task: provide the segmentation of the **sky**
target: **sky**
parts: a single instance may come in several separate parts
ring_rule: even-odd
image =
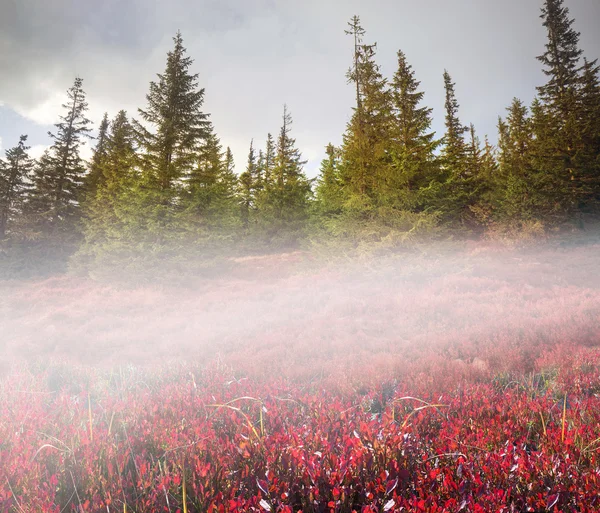
[[[199,75],[199,85],[205,88],[205,107],[224,146],[232,146],[238,172],[243,171],[251,138],[261,148],[268,132],[278,132],[284,102],[294,118],[293,135],[307,162],[307,175],[315,176],[327,142],[339,144],[353,109],[353,90],[344,77],[352,61],[352,39],[344,34],[349,18],[358,13],[366,32],[365,43],[377,42],[377,60],[387,78],[395,72],[397,50],[403,49],[425,93],[424,104],[434,109],[434,128],[441,137],[444,119],[443,71],[447,69],[456,85],[460,119],[465,125],[473,122],[481,139],[487,133],[493,143],[496,139],[496,123],[515,95],[529,104],[545,78],[536,56],[543,54],[546,36],[539,17],[542,0],[431,0],[420,2],[410,0],[105,0],[0,0],[0,149],[16,145],[20,134],[28,134],[32,154],[37,157],[50,142],[47,133],[60,115],[66,92],[76,76],[81,76],[90,108],[88,114],[96,129],[105,111],[112,117],[122,108],[135,118],[138,107],[144,107],[150,81],[163,71],[174,33],[180,29],[189,55],[195,60],[191,70]],[[600,58],[600,2],[596,0],[565,0],[581,36],[580,45],[588,59]],[[90,143],[81,153],[89,158]]]

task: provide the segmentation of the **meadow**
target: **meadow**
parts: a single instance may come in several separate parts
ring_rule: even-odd
[[[426,250],[368,260],[323,262],[303,252],[232,259],[226,273],[176,283],[113,283],[72,276],[0,283],[0,512],[268,512],[591,512],[600,511],[600,244],[550,245],[513,249],[476,243],[449,250]]]

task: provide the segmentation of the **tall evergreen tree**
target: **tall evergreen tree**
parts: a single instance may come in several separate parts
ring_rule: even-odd
[[[67,229],[73,227],[73,221],[77,218],[79,207],[79,202],[82,196],[85,167],[79,153],[80,146],[84,144],[83,138],[89,137],[90,127],[90,120],[85,117],[88,106],[82,86],[82,78],[76,78],[72,87],[67,92],[68,102],[62,105],[66,112],[55,126],[57,129],[56,134],[49,132],[50,136],[54,141],[50,149],[40,161],[34,172],[32,198],[31,204],[35,209],[34,213],[41,228],[53,230],[59,227]]]
[[[580,59],[582,52],[579,48],[579,33],[572,28],[574,20],[569,17],[569,11],[562,0],[545,0],[540,16],[547,31],[546,52],[537,58],[543,65],[543,71],[548,78],[546,83],[538,88],[540,103],[547,126],[544,132],[536,135],[536,149],[540,171],[547,173],[546,201],[548,210],[554,210],[558,220],[576,214],[587,194],[584,173],[576,157],[581,149],[581,129],[579,119],[580,91]]]
[[[103,160],[106,155],[106,148],[109,135],[109,125],[108,114],[105,113],[99,127],[96,147],[95,147],[89,168],[89,172],[86,178],[86,194],[92,196],[94,195],[99,183],[103,179],[102,166]]]
[[[136,172],[137,159],[135,141],[135,133],[126,111],[121,110],[112,121],[110,127],[110,136],[106,138],[105,149],[105,159],[103,159],[101,168],[103,176],[101,183],[105,184],[123,181],[134,176]]]
[[[432,109],[421,105],[424,96],[423,92],[418,90],[420,82],[416,80],[414,71],[407,61],[403,51],[398,51],[398,67],[391,83],[393,104],[393,126],[391,130],[391,152],[393,161],[387,183],[387,199],[397,206],[407,209],[416,209],[419,202],[419,189],[428,185],[430,181],[437,177],[434,152],[439,143],[434,139],[435,133],[431,131],[432,115]]]
[[[29,180],[33,167],[33,162],[28,153],[29,148],[26,144],[27,136],[21,134],[18,145],[5,151],[6,161],[0,160],[0,242],[4,239],[12,222],[16,221],[23,213],[23,207],[27,193],[29,189]]]
[[[455,92],[455,85],[448,72],[444,70],[445,100],[445,134],[443,140],[443,147],[441,155],[444,176],[444,182],[442,204],[446,221],[463,223],[470,221],[470,206],[472,202],[474,176],[468,166],[468,148],[463,135],[470,130],[461,123],[458,115],[459,107]]]
[[[581,79],[581,127],[585,141],[587,152],[591,155],[595,154],[597,157],[600,153],[600,66],[597,59],[590,61],[584,59],[583,69]]]
[[[478,177],[480,175],[482,166],[482,158],[481,143],[479,137],[478,137],[473,123],[471,123],[468,128],[469,138],[469,143],[466,148],[466,162],[467,172],[469,175]]]
[[[321,163],[320,170],[315,193],[318,206],[321,213],[325,215],[337,214],[341,213],[343,202],[341,183],[339,175],[340,155],[340,150],[330,143],[326,146],[326,156]]]
[[[52,158],[49,149],[46,149],[40,157],[35,161],[32,174],[32,179],[31,190],[26,200],[25,209],[29,230],[33,233],[39,234],[48,231],[50,227],[50,221],[52,210],[52,196],[55,183],[53,179],[52,166]]]
[[[396,131],[394,135],[399,146],[410,155],[418,156],[422,160],[428,160],[436,147],[435,133],[430,131],[432,122],[432,109],[421,105],[425,93],[419,90],[420,82],[416,80],[414,71],[402,51],[397,51],[398,67],[391,84]]]
[[[134,121],[134,125],[142,152],[142,165],[144,171],[159,190],[164,191],[172,190],[177,182],[193,168],[202,143],[209,135],[208,115],[202,112],[205,90],[198,87],[198,74],[191,74],[189,69],[194,61],[186,55],[181,34],[179,31],[174,38],[174,49],[168,52],[166,68],[162,74],[158,74],[158,81],[150,83],[150,90],[146,97],[148,104],[146,108],[138,111],[144,123]]]
[[[461,123],[458,115],[459,105],[455,92],[455,84],[452,80],[448,72],[444,70],[445,100],[445,127],[446,129],[443,141],[444,144],[442,154],[446,171],[450,176],[457,177],[464,175],[465,171],[465,165],[466,147],[464,135],[469,129]]]
[[[349,123],[343,138],[341,176],[346,196],[346,205],[351,210],[365,213],[377,206],[378,198],[383,192],[380,186],[389,174],[390,158],[389,154],[391,133],[392,101],[387,82],[375,60],[376,45],[359,45],[358,66],[348,76],[350,81],[359,82],[359,102]]]
[[[247,162],[246,170],[239,176],[239,187],[241,211],[242,222],[244,227],[248,227],[250,216],[250,212],[255,206],[256,198],[255,194],[256,190],[256,186],[254,178],[257,174],[258,165],[255,151],[253,141],[251,141]]]
[[[207,230],[221,230],[225,227],[232,227],[234,217],[239,218],[237,203],[237,177],[234,170],[233,154],[229,148],[224,151],[220,141],[211,125],[208,137],[200,151],[197,164],[193,171],[187,175],[185,183],[185,195],[183,199],[183,204],[185,211],[185,218],[192,229],[198,235],[204,236]]]
[[[106,129],[106,136],[103,146],[103,157],[97,161],[97,171],[98,176],[95,191],[86,197],[83,221],[86,251],[97,253],[102,250],[110,250],[110,244],[126,241],[133,241],[136,235],[132,228],[138,226],[131,218],[140,215],[136,208],[136,203],[130,192],[135,189],[137,178],[135,143],[135,134],[126,112],[121,110]]]
[[[546,52],[537,58],[544,66],[544,74],[549,77],[546,84],[537,88],[541,99],[551,111],[553,115],[557,115],[561,123],[567,123],[576,111],[577,91],[580,67],[579,63],[582,52],[578,47],[580,34],[572,28],[573,19],[569,18],[569,9],[564,6],[564,0],[545,0],[540,17],[543,19],[543,25],[547,31]]]
[[[186,206],[194,211],[201,217],[207,214],[211,207],[211,203],[215,198],[217,194],[217,186],[219,179],[223,172],[224,164],[224,152],[221,144],[211,125],[208,135],[204,144],[199,151],[195,168],[187,174],[186,181],[186,189],[188,193],[186,200]]]
[[[306,162],[302,158],[300,151],[296,146],[296,140],[291,136],[292,116],[284,105],[281,128],[277,140],[272,171],[270,177],[259,197],[258,205],[261,223],[265,226],[270,237],[283,237],[290,242],[294,241],[303,228],[308,216],[309,197],[311,193],[311,184],[305,175],[303,168]]]
[[[488,226],[494,221],[497,214],[497,198],[500,188],[497,184],[499,183],[499,167],[496,147],[492,146],[486,134],[482,147],[475,131],[474,127],[471,123],[470,130],[471,140],[469,145],[468,152],[469,168],[475,173],[475,186],[469,208],[474,218],[474,222],[482,227]]]
[[[468,189],[468,206],[469,212],[475,224],[481,224],[489,219],[482,219],[479,214],[486,207],[489,200],[489,194],[491,186],[490,179],[491,166],[493,169],[493,164],[490,160],[491,155],[488,153],[491,149],[486,136],[486,146],[482,149],[480,140],[477,135],[473,122],[468,127],[469,135],[469,142],[466,149],[466,178]]]
[[[350,82],[354,82],[356,90],[356,109],[359,118],[362,110],[361,85],[361,79],[359,63],[361,59],[361,54],[363,50],[363,36],[365,35],[365,31],[361,25],[360,16],[354,15],[348,25],[349,29],[345,31],[345,34],[353,37],[353,66],[348,70],[347,77]]]
[[[548,213],[547,194],[552,189],[546,173],[538,169],[536,165],[535,150],[537,142],[535,138],[543,139],[547,128],[545,117],[540,118],[542,111],[541,103],[536,101],[532,110],[535,114],[531,117],[528,109],[519,98],[514,98],[511,104],[507,109],[508,113],[506,120],[499,119],[499,171],[494,182],[496,193],[497,216],[500,220],[512,223],[538,219]]]
[[[261,165],[259,169],[263,176],[264,186],[272,183],[273,178],[273,174],[275,162],[276,148],[276,144],[274,139],[271,133],[268,133],[267,136],[266,145],[264,155],[264,170]]]
[[[497,149],[491,144],[487,135],[486,135],[484,139],[483,153],[481,158],[482,170],[482,177],[493,187],[492,181],[498,172]]]
[[[257,158],[256,163],[256,173],[257,181],[256,186],[259,191],[263,189],[267,181],[266,170],[267,169],[266,162],[265,154],[262,149],[259,149]]]
[[[569,201],[569,182],[561,159],[557,159],[552,148],[551,143],[554,137],[554,125],[552,115],[539,98],[534,98],[530,108],[530,121],[532,136],[531,145],[531,166],[534,170],[532,186],[535,190],[538,198],[536,209],[539,217],[544,219],[546,223],[554,224],[564,221]]]
[[[511,148],[509,137],[508,125],[502,116],[498,116],[497,126],[498,134],[499,162],[499,170],[507,169],[508,162],[507,158],[510,152]]]
[[[598,212],[600,205],[600,76],[599,78],[600,68],[597,64],[597,60],[590,61],[585,58],[581,77],[580,98],[580,115],[581,147],[580,152],[576,155],[577,165],[581,168],[582,194],[583,207]]]
[[[222,205],[222,216],[225,224],[230,225],[235,217],[239,216],[236,207],[239,201],[239,180],[235,170],[235,164],[233,154],[230,147],[226,147],[223,170],[218,181],[220,188],[220,198]]]
[[[514,167],[524,170],[528,163],[533,134],[531,130],[531,122],[528,116],[528,109],[518,98],[514,98],[512,103],[508,109],[507,124],[507,143],[503,150],[505,160]]]
[[[240,222],[239,207],[238,184],[238,178],[235,172],[235,164],[233,154],[229,146],[225,150],[223,160],[219,175],[218,175],[212,200],[211,213],[211,224],[216,236],[220,237],[223,240],[229,240],[237,234],[237,229]]]

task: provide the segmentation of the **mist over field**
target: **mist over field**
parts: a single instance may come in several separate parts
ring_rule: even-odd
[[[479,511],[534,511],[540,505],[551,511],[595,511],[598,506],[597,450],[600,438],[600,274],[600,244],[592,238],[514,247],[478,241],[443,246],[427,245],[417,250],[360,259],[333,258],[300,251],[229,258],[227,265],[156,281],[103,275],[103,280],[69,274],[0,283],[0,511],[59,511],[67,507],[72,511],[258,511],[290,513],[297,511]]]
[[[163,364],[167,362],[203,362],[221,357],[234,362],[254,363],[254,370],[291,376],[326,368],[335,361],[335,371],[361,372],[366,364],[399,367],[409,364],[412,351],[436,352],[459,362],[478,358],[481,366],[496,355],[495,340],[509,339],[517,348],[521,339],[532,336],[548,347],[564,339],[593,346],[599,336],[600,300],[600,244],[569,248],[531,247],[525,250],[509,250],[481,244],[437,254],[433,248],[424,252],[351,261],[318,262],[307,253],[299,252],[229,259],[229,268],[169,285],[168,281],[141,284],[65,276],[34,280],[2,282],[0,298],[3,365],[61,360],[95,366]]]

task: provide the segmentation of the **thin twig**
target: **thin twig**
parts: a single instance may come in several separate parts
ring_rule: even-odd
[[[455,452],[453,453],[445,453],[436,455],[431,457],[424,460],[422,461],[426,462],[442,457],[456,457],[461,456],[467,460],[468,460],[468,457],[463,453],[459,452]]]
[[[71,476],[74,488],[74,490],[78,500],[79,506],[80,511],[82,512],[84,511],[82,506],[80,497],[79,497],[74,479],[74,477],[71,471],[69,469],[69,472]]]
[[[12,495],[12,497],[14,497],[15,502],[19,510],[23,513],[25,513],[18,500],[16,495],[13,490],[10,483],[9,479],[7,478],[6,480]]]

